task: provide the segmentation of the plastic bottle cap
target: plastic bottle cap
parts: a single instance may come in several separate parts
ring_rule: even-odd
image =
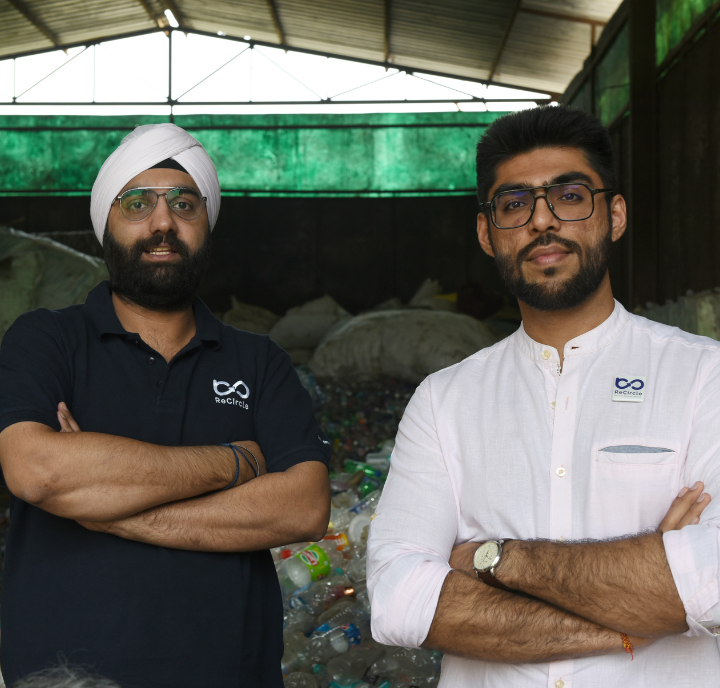
[[[286,560],[284,564],[286,572],[293,584],[300,588],[309,585],[312,581],[312,576],[308,568],[304,564],[294,557],[291,557]]]
[[[369,516],[365,514],[358,514],[350,523],[348,530],[348,536],[352,542],[360,542],[362,539],[363,532],[366,527],[370,526],[371,520]]]
[[[290,558],[292,556],[292,552],[288,549],[285,549],[281,551],[281,558],[285,560],[286,559]]]

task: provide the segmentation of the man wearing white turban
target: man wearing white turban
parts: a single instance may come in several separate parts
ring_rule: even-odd
[[[313,417],[311,403],[287,355],[266,337],[239,331],[219,322],[195,295],[210,254],[210,237],[221,204],[217,170],[199,141],[172,124],[137,127],[101,167],[92,192],[91,215],[96,234],[103,244],[110,278],[91,291],[85,304],[53,312],[41,309],[21,316],[5,335],[0,353],[0,461],[12,498],[1,609],[3,634],[0,661],[8,686],[27,674],[51,666],[60,659],[89,666],[126,688],[282,687],[282,607],[280,593],[269,547],[322,538],[329,518],[329,442]]]

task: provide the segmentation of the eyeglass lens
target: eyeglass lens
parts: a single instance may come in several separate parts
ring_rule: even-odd
[[[582,184],[565,184],[547,188],[547,202],[557,218],[563,221],[574,221],[586,219],[591,216],[594,208],[593,196],[589,188]],[[513,228],[522,226],[528,222],[533,212],[533,207],[537,202],[533,190],[515,190],[499,194],[495,197],[492,210],[495,223],[499,228]]]
[[[203,207],[203,201],[197,192],[189,188],[177,188],[170,190],[165,194],[158,194],[154,189],[145,188],[141,189],[131,189],[122,194],[120,200],[121,211],[127,219],[135,221],[143,219],[151,213],[157,204],[159,195],[165,195],[168,206],[177,216],[185,220],[193,220],[201,215]]]

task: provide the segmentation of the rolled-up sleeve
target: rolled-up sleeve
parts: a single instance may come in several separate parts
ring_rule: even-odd
[[[690,419],[691,426],[683,484],[691,486],[698,480],[704,483],[705,491],[711,495],[712,500],[701,516],[700,523],[665,533],[663,537],[666,555],[679,595],[684,605],[689,629],[685,634],[689,636],[708,635],[720,635],[720,366],[716,355],[709,372],[699,374],[698,390],[694,410]]]
[[[428,379],[418,389],[408,405],[400,425],[387,482],[370,529],[368,544],[368,588],[371,600],[373,637],[380,643],[418,648],[427,636],[434,616],[443,583],[450,569],[448,562],[458,529],[457,504],[439,442],[435,423]]]

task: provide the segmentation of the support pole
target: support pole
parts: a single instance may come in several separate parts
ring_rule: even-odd
[[[657,300],[658,265],[657,250],[657,218],[658,208],[656,167],[657,163],[656,106],[657,81],[655,25],[656,0],[630,0],[630,36],[629,45],[630,81],[630,164],[628,260],[628,304],[632,307]]]

